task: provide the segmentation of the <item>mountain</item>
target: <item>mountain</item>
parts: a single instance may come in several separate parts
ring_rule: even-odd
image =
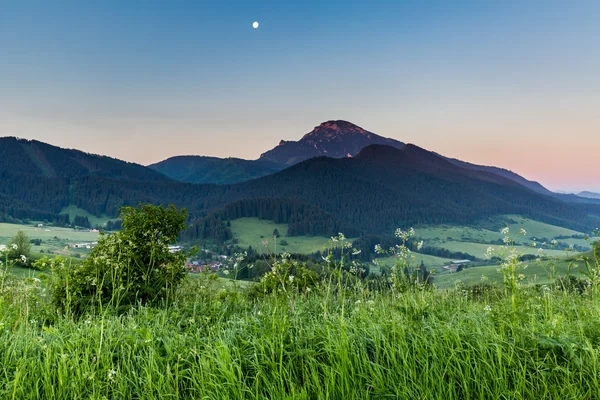
[[[185,156],[173,157],[149,166],[151,168],[171,178],[182,182],[193,183],[203,183],[226,184],[242,182],[268,175],[310,158],[321,156],[340,158],[354,156],[365,147],[372,144],[384,144],[399,148],[403,147],[404,143],[377,135],[346,121],[337,120],[324,122],[305,135],[298,141],[281,141],[277,147],[262,154],[258,160],[246,160],[234,158],[223,159],[214,157],[194,156]]]
[[[382,144],[398,148],[402,148],[404,144],[396,140],[383,137],[368,131],[349,122],[340,120],[332,120],[321,124],[305,135],[298,141],[281,141],[278,146],[262,154],[259,159],[265,161],[286,165],[292,165],[310,158],[321,156],[326,156],[332,158],[352,157],[359,153],[364,147],[374,144]]]
[[[7,173],[24,174],[32,176],[69,179],[90,176],[94,176],[122,180],[145,181],[163,181],[170,180],[166,176],[140,165],[123,161],[110,157],[91,154],[76,150],[65,149],[34,140],[28,140],[11,137],[0,138],[0,172]]]
[[[115,177],[92,174],[70,178],[40,174],[34,163],[23,169],[31,168],[32,173],[16,173],[14,169],[0,170],[0,214],[22,219],[49,220],[65,220],[59,214],[64,206],[74,205],[94,214],[116,216],[121,206],[142,203],[172,204],[189,209],[192,227],[184,238],[193,239],[209,237],[224,240],[230,237],[225,221],[242,217],[257,217],[288,224],[290,235],[330,235],[341,231],[353,236],[375,233],[389,233],[398,227],[446,223],[469,224],[483,218],[505,214],[519,214],[541,221],[582,231],[594,229],[600,216],[600,207],[590,204],[570,204],[549,196],[540,194],[510,179],[490,172],[463,168],[432,152],[409,144],[400,149],[384,145],[368,145],[354,157],[340,158],[318,157],[309,159],[276,173],[241,183],[225,185],[183,183],[166,179],[149,181],[122,179],[121,175]],[[31,159],[18,152],[23,162]]]
[[[224,158],[197,156],[176,156],[148,166],[150,168],[180,182],[193,183],[203,183],[226,184],[236,183],[253,179],[277,172],[284,168],[284,166],[266,161],[256,160],[247,160],[236,158]]]
[[[505,177],[522,185],[538,193],[549,195],[555,194],[537,182],[528,180],[525,178],[509,170],[492,166],[483,166],[474,164],[456,159],[444,157],[449,161],[454,164],[461,167],[472,170],[489,172],[501,176]]]
[[[600,193],[596,193],[588,191],[584,191],[577,194],[580,197],[595,199],[600,199]]]
[[[333,158],[341,158],[357,155],[364,147],[375,144],[384,144],[400,149],[405,146],[402,142],[377,135],[347,121],[333,120],[322,123],[298,141],[281,141],[277,147],[262,154],[259,160],[223,159],[213,157],[193,156],[174,157],[149,166],[151,168],[171,178],[182,182],[226,184],[242,182],[268,175],[310,158],[321,156],[327,156]],[[511,171],[491,166],[482,166],[438,155],[453,164],[466,169],[490,173],[507,178],[541,194],[560,196],[553,193],[535,181],[530,181]],[[585,202],[587,200],[573,196],[562,196],[562,200],[573,202]]]

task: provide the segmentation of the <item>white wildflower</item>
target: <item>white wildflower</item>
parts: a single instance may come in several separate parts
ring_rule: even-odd
[[[27,263],[27,259],[25,255],[21,255],[21,258],[20,256],[22,263]]]
[[[489,312],[492,310],[491,306],[489,305],[487,305],[484,307],[484,311]]]
[[[359,255],[361,252],[361,250],[357,249],[353,249],[352,254],[353,255]]]
[[[112,381],[117,374],[117,371],[113,369],[111,369],[110,371],[109,369],[108,375],[108,379]]]
[[[510,231],[508,227],[506,227],[502,229],[501,232],[504,235],[508,235]]]
[[[521,228],[519,232],[519,234],[523,235],[523,236],[527,235],[527,233],[525,229]]]
[[[18,248],[17,244],[14,244],[14,242],[11,246],[13,250],[17,250]]]
[[[290,284],[293,283],[293,282],[295,278],[293,275],[291,275],[288,277],[288,281],[289,279]]]
[[[423,241],[419,241],[421,242],[418,242],[417,247],[418,250],[421,250],[423,247],[424,242]]]

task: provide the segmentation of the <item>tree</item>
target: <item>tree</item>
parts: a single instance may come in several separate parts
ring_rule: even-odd
[[[276,238],[280,236],[280,234],[277,228],[275,228],[272,235],[275,239]]]
[[[28,236],[22,231],[18,231],[16,235],[11,242],[11,249],[10,258],[14,260],[21,260],[25,265],[26,260],[30,258],[30,254],[31,246]]]
[[[185,276],[184,266],[187,255],[183,252],[170,252],[168,245],[176,242],[179,235],[186,227],[187,213],[185,209],[179,210],[173,205],[166,207],[150,205],[141,205],[135,208],[125,207],[121,208],[122,230],[102,237],[87,259],[80,266],[74,267],[60,263],[53,271],[52,295],[54,304],[59,310],[68,311],[79,314],[89,307],[101,305],[126,306],[138,303],[155,303],[168,297],[173,293]]]

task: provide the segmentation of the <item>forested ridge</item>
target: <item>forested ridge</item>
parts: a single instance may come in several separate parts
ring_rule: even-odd
[[[541,221],[582,231],[589,231],[596,227],[600,210],[599,206],[569,204],[526,188],[509,179],[488,172],[464,169],[435,154],[412,145],[399,149],[382,145],[373,145],[364,149],[354,158],[335,159],[320,157],[299,163],[278,173],[243,183],[226,185],[180,183],[166,178],[154,179],[154,170],[147,176],[141,172],[136,179],[123,179],[130,172],[112,174],[113,162],[85,176],[78,176],[65,166],[65,176],[48,176],[35,171],[36,165],[20,151],[8,152],[13,162],[23,163],[23,168],[6,167],[4,159],[0,175],[0,214],[20,219],[65,220],[59,213],[64,206],[75,205],[95,215],[117,216],[120,207],[139,203],[172,204],[189,209],[191,227],[186,235],[190,238],[207,237],[224,240],[232,236],[224,222],[241,217],[257,217],[289,224],[289,235],[329,235],[342,231],[349,235],[390,233],[396,228],[416,225],[449,223],[468,224],[482,218],[503,214],[519,214]],[[12,145],[24,146],[19,141],[13,140]]]

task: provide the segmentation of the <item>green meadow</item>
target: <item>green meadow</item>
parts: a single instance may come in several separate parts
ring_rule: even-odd
[[[272,221],[255,218],[239,218],[241,219],[232,220],[230,228],[238,246],[245,248],[251,246],[259,252],[272,252],[283,253],[281,252],[308,254],[324,250],[329,244],[330,237],[314,236],[299,236],[287,237],[288,228],[287,224],[277,224]],[[274,243],[273,236],[273,232],[276,228],[280,232],[280,237]],[[282,246],[281,241],[289,243]]]
[[[306,294],[289,285],[286,292],[266,293],[257,298],[244,286],[212,279],[203,274],[186,280],[171,300],[154,306],[135,306],[121,312],[108,308],[74,317],[52,313],[44,297],[44,282],[4,273],[0,287],[0,398],[14,399],[366,399],[381,398],[418,399],[594,399],[600,392],[600,336],[599,332],[600,300],[593,290],[579,294],[555,287],[541,288],[520,285],[511,295],[502,288],[474,293],[467,288],[434,290],[419,288],[398,292],[385,290],[365,291],[359,286],[342,289],[335,283],[325,282]]]
[[[23,231],[27,235],[29,239],[41,239],[43,243],[39,246],[32,245],[31,250],[35,253],[39,253],[41,249],[46,253],[53,253],[65,255],[69,253],[79,253],[83,255],[88,252],[84,249],[73,249],[65,250],[65,247],[77,243],[83,243],[97,241],[99,233],[86,230],[77,230],[72,228],[68,228],[48,226],[39,227],[32,225],[25,225],[4,223],[0,223],[0,244],[8,245],[18,231]]]
[[[61,210],[60,214],[68,214],[70,218],[70,221],[74,221],[76,216],[87,217],[92,227],[99,225],[103,225],[107,222],[114,219],[109,217],[110,216],[103,215],[99,217],[92,214],[85,210],[80,208],[73,205],[69,205],[71,206],[66,207]]]

